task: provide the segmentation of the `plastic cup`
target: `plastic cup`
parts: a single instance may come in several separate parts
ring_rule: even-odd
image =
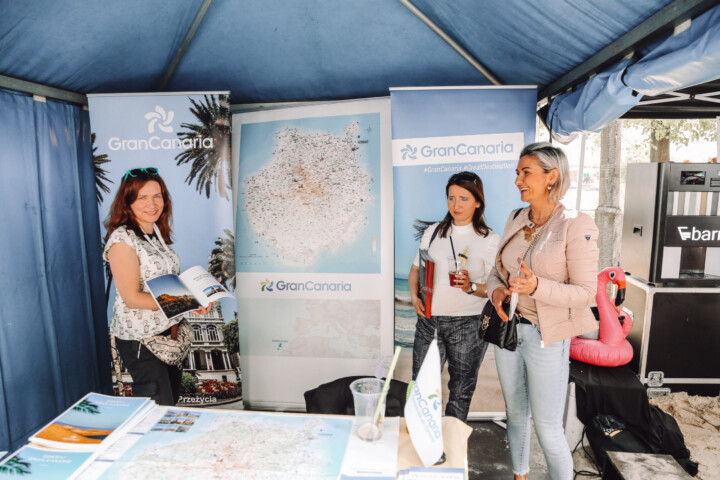
[[[384,408],[382,408],[376,423],[373,423],[375,412],[379,403],[384,385],[384,380],[373,378],[362,378],[354,381],[350,385],[350,389],[353,395],[355,414],[355,419],[353,429],[356,435],[362,440],[371,442],[380,439],[382,435],[382,425],[384,417]]]
[[[457,276],[461,273],[466,273],[466,269],[465,271],[462,267],[461,259],[452,257],[447,257],[448,267],[449,280],[450,286],[454,286],[457,280]]]

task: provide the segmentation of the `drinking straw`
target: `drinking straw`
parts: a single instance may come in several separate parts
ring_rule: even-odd
[[[372,425],[377,425],[379,418],[381,410],[384,406],[385,400],[388,393],[393,373],[401,351],[401,347],[397,346],[395,350],[393,358],[387,375],[385,381],[384,385],[376,410],[374,414]]]
[[[450,244],[451,242],[451,247],[453,255],[453,258],[456,264],[456,269],[457,267],[457,261],[456,254],[454,249],[454,245],[452,240],[452,236],[449,236]]]

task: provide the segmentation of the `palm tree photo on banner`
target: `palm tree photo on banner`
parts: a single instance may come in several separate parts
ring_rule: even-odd
[[[206,268],[228,291],[235,291],[234,235],[231,178],[231,122],[228,92],[201,93],[90,95],[89,101],[98,206],[101,223],[106,219],[110,206],[126,172],[131,169],[155,167],[167,186],[173,206],[173,248],[179,255],[182,271],[196,265]],[[181,398],[194,398],[198,395],[211,396],[215,388],[204,388],[212,382],[225,386],[224,391],[239,392],[239,360],[236,345],[226,344],[222,327],[235,319],[237,307],[233,299],[223,299],[205,316],[187,315],[193,329],[194,339],[190,353],[183,363],[185,374],[189,374]],[[131,377],[116,364],[113,375],[117,381],[117,393],[132,394]],[[108,323],[111,319],[115,289],[109,281]],[[105,238],[104,226],[99,236]]]

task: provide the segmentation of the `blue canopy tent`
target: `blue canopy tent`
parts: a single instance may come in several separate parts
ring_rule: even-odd
[[[553,99],[546,112],[545,122],[551,129],[553,136],[561,141],[571,140],[575,133],[586,131],[599,131],[606,125],[639,104],[643,95],[656,96],[672,94],[678,90],[712,81],[720,77],[720,6],[716,6],[696,19],[686,28],[645,48],[640,54],[625,59],[579,86],[572,92],[564,93]],[[720,94],[720,90],[703,94],[706,101],[720,105],[720,98],[713,98]],[[674,98],[685,99],[691,94],[675,94]],[[655,99],[645,105],[667,102]]]
[[[538,84],[543,105],[592,77],[624,80],[616,65],[630,50],[664,42],[678,24],[712,9],[718,1],[646,0],[589,2],[505,0],[501,2],[410,0],[320,1],[288,2],[280,0],[178,0],[168,3],[129,0],[122,2],[88,2],[80,0],[38,0],[27,2],[0,0],[0,122],[3,222],[0,232],[4,251],[0,265],[0,451],[18,447],[36,429],[89,390],[108,392],[111,387],[98,220],[94,203],[96,192],[85,93],[230,90],[232,103],[298,102],[386,96],[390,87],[455,85]],[[610,122],[614,115],[599,114]],[[576,102],[581,110],[589,103]]]

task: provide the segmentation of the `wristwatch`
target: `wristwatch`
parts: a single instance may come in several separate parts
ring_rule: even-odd
[[[470,291],[466,292],[469,296],[470,295],[474,294],[477,290],[477,285],[474,283],[470,283],[471,289]]]

